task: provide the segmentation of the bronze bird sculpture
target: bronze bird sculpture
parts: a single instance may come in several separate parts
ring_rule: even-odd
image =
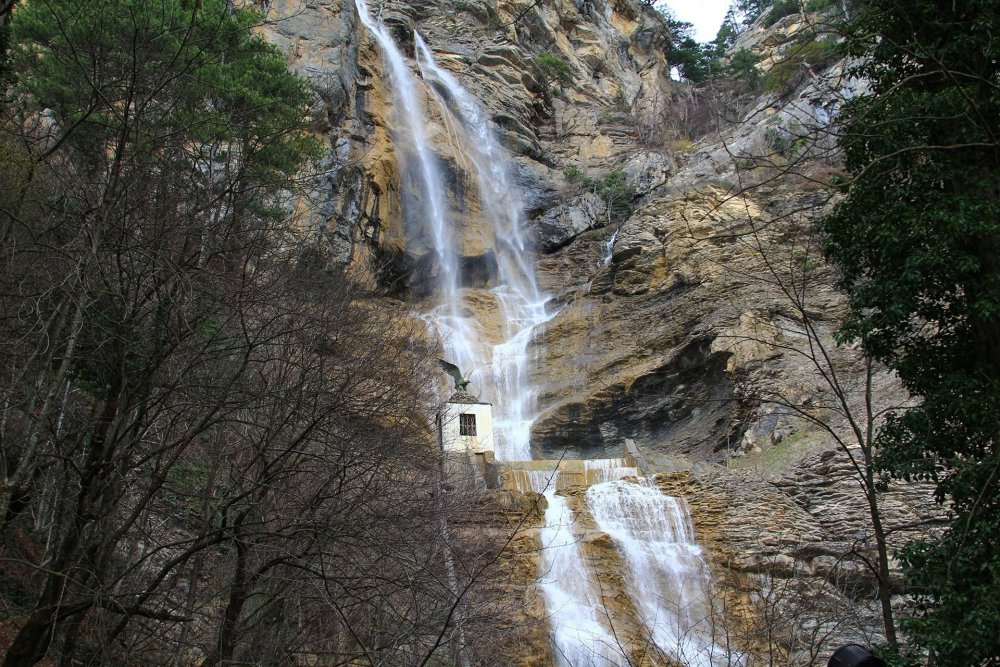
[[[444,371],[452,377],[454,381],[456,390],[464,392],[471,381],[463,377],[459,368],[455,365],[442,359],[438,359],[439,363]]]

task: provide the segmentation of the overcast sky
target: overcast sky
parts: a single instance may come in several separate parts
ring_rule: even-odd
[[[730,0],[662,0],[656,4],[669,7],[676,19],[694,24],[695,30],[695,38],[700,42],[710,41],[714,39],[729,7]]]

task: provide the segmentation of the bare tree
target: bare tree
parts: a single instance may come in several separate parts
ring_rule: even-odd
[[[331,664],[430,664],[462,644],[461,627],[482,622],[474,607],[461,608],[487,574],[501,566],[498,556],[518,525],[475,538],[446,530],[449,520],[466,512],[466,498],[437,498],[438,454],[430,425],[433,352],[400,305],[363,289],[330,261],[322,241],[298,228],[288,207],[317,148],[309,134],[307,87],[287,74],[276,51],[250,36],[251,17],[213,2],[173,13],[106,0],[102,13],[49,2],[25,7],[25,71],[13,118],[3,120],[0,150],[10,158],[0,194],[2,357],[0,364],[0,530],[6,539],[0,558],[26,593],[13,610],[15,634],[6,651],[6,666],[40,661],[215,665],[258,660],[274,664],[320,657]],[[134,48],[111,52],[93,35],[122,30]],[[242,85],[197,88],[224,69]],[[259,65],[272,75],[272,87],[254,91]]]

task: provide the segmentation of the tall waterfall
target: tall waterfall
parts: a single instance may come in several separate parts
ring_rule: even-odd
[[[477,177],[483,214],[494,231],[499,285],[493,289],[504,321],[505,341],[488,349],[477,349],[479,356],[491,359],[482,393],[493,402],[496,410],[494,425],[497,444],[496,455],[499,460],[530,460],[530,429],[535,417],[535,392],[529,378],[530,362],[529,345],[534,328],[550,318],[545,309],[546,297],[540,293],[535,278],[532,255],[527,247],[522,230],[523,212],[521,194],[511,175],[507,156],[495,136],[495,129],[477,99],[467,91],[451,73],[438,66],[421,36],[415,33],[417,61],[422,75],[455,134],[461,153],[469,159]],[[452,354],[464,364],[479,360],[461,358],[465,352],[454,344],[461,339],[462,323],[455,320],[454,311],[444,311],[433,318]]]
[[[365,0],[355,0],[361,21],[375,37],[385,54],[396,96],[397,131],[393,133],[404,173],[416,189],[422,219],[427,220],[438,267],[439,304],[426,316],[440,334],[448,355],[465,371],[480,371],[474,381],[495,406],[496,455],[499,460],[520,461],[530,459],[530,428],[535,416],[535,396],[529,378],[529,345],[534,328],[550,318],[535,279],[533,261],[522,234],[523,212],[520,193],[512,177],[508,160],[481,105],[452,74],[438,66],[420,35],[415,35],[417,65],[440,109],[460,157],[467,160],[478,181],[483,216],[494,232],[498,285],[491,290],[504,320],[504,342],[491,346],[481,341],[473,315],[463,307],[456,234],[444,199],[445,183],[425,134],[425,120],[414,76],[391,36],[380,23],[371,19]],[[717,665],[716,656],[727,658],[712,642],[704,626],[707,606],[703,596],[707,573],[683,504],[650,485],[621,480],[640,473],[620,458],[583,462],[576,474],[591,485],[579,510],[593,519],[599,530],[611,536],[624,561],[630,593],[648,639],[673,660],[706,667]],[[539,582],[551,620],[554,661],[564,667],[615,667],[629,663],[628,649],[617,637],[582,548],[583,531],[566,496],[557,493],[558,472],[524,469],[516,479],[546,497],[547,505],[541,530],[541,569]],[[606,248],[610,257],[614,235]]]
[[[394,109],[397,128],[393,135],[393,141],[401,158],[403,179],[413,179],[411,196],[419,198],[420,218],[428,224],[437,266],[437,283],[441,304],[439,308],[441,318],[452,323],[449,340],[455,360],[464,370],[475,355],[475,346],[472,333],[460,316],[459,265],[454,230],[449,218],[447,204],[444,197],[444,178],[425,134],[425,116],[414,76],[395,41],[382,24],[373,20],[370,16],[366,0],[354,0],[360,20],[373,35],[381,48],[389,67],[392,85],[396,95]]]

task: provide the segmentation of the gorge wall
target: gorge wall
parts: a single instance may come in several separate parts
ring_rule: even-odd
[[[721,587],[715,600],[731,603],[725,615],[745,620],[744,645],[762,653],[776,649],[756,634],[761,610],[775,609],[812,650],[786,651],[789,664],[819,664],[822,651],[844,640],[867,641],[877,636],[872,577],[863,564],[872,547],[849,445],[852,415],[865,412],[866,386],[876,411],[906,400],[892,376],[868,369],[855,350],[835,345],[833,335],[845,307],[833,270],[822,262],[808,224],[830,204],[830,195],[810,184],[835,167],[820,158],[804,162],[802,178],[782,178],[774,162],[753,164],[753,156],[796,128],[828,126],[839,104],[862,86],[839,78],[839,65],[812,72],[790,90],[747,96],[724,107],[711,128],[693,128],[690,91],[670,78],[670,35],[662,15],[634,0],[418,0],[371,4],[410,57],[415,29],[425,38],[440,66],[454,73],[486,108],[513,160],[514,177],[524,193],[528,233],[539,250],[535,269],[555,316],[537,329],[531,343],[540,416],[533,425],[532,444],[539,459],[616,457],[630,437],[649,459],[662,490],[687,500]],[[394,298],[420,309],[439,269],[422,221],[406,214],[405,200],[421,197],[402,180],[393,145],[392,93],[378,47],[362,29],[352,0],[275,0],[268,5],[267,37],[287,52],[294,67],[314,82],[320,133],[330,138],[332,150],[325,178],[301,206],[302,224],[327,236],[339,257]],[[458,230],[465,307],[477,313],[485,338],[500,343],[499,307],[483,288],[496,280],[495,239],[481,219],[475,181],[450,139],[449,124],[430,103],[427,133],[448,183],[448,205]],[[807,18],[796,15],[744,35],[742,46],[758,53],[766,70],[808,25]],[[890,530],[916,524],[929,500],[923,488],[895,489],[884,499]],[[610,173],[625,178],[627,206],[618,210],[601,184]],[[540,64],[538,54],[550,53],[568,67],[565,79]],[[537,631],[523,664],[546,664]],[[536,596],[529,606],[537,618],[544,616]],[[599,563],[600,539],[590,546]]]

